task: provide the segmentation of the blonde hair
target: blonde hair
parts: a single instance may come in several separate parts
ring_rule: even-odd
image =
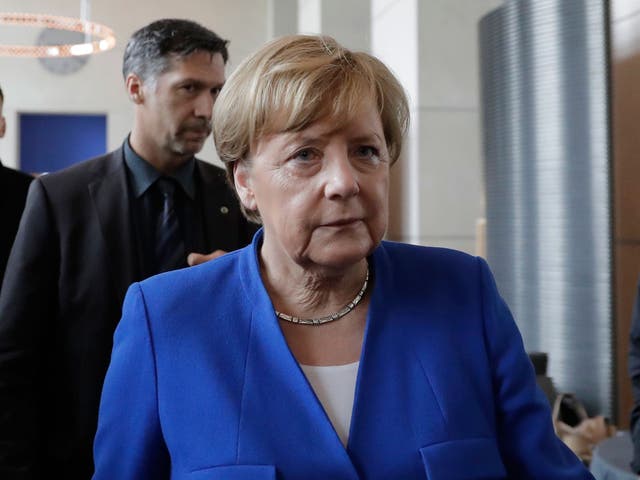
[[[213,113],[213,134],[218,156],[226,165],[229,182],[233,185],[233,162],[246,160],[258,140],[265,135],[282,132],[294,132],[303,130],[318,120],[329,118],[336,122],[336,128],[348,123],[359,110],[364,100],[373,100],[378,108],[391,164],[399,158],[409,119],[408,103],[403,88],[388,68],[380,61],[367,53],[350,51],[339,44],[331,37],[323,36],[292,35],[273,40],[241,63],[229,78],[216,101]],[[259,220],[259,214],[242,210],[250,220]]]

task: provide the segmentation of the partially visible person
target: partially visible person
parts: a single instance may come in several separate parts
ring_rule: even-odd
[[[1,288],[8,258],[18,227],[24,207],[29,186],[33,178],[31,175],[4,166],[0,160],[0,223],[2,227],[0,231],[0,288]],[[4,96],[2,89],[0,87],[0,139],[4,137],[6,130],[6,120],[3,114]]]
[[[631,463],[631,467],[634,472],[640,474],[640,279],[639,277],[635,298],[631,321],[629,350],[628,361],[628,369],[631,382],[633,401],[633,407],[630,419],[630,430],[634,448],[634,455]]]
[[[187,20],[165,19],[153,22],[134,33],[124,50],[123,73],[127,94],[135,106],[132,131],[121,147],[108,154],[34,180],[30,189],[23,218],[10,259],[0,299],[0,475],[1,479],[42,479],[54,475],[68,480],[89,478],[93,472],[92,447],[96,428],[100,393],[126,288],[133,282],[164,271],[207,260],[248,244],[256,228],[242,216],[236,197],[226,183],[224,170],[194,158],[210,135],[212,107],[225,80],[225,65],[228,57],[227,42],[199,24]]]
[[[275,40],[242,63],[228,80],[214,108],[214,140],[247,216],[263,223],[250,246],[199,267],[158,275],[129,287],[103,391],[95,444],[96,480],[171,479],[203,478],[339,480],[374,479],[593,479],[580,461],[554,434],[548,400],[536,385],[535,374],[511,314],[499,294],[486,262],[458,251],[382,241],[388,222],[389,168],[399,157],[408,121],[408,105],[402,87],[388,69],[371,55],[348,51],[329,37],[293,36]]]

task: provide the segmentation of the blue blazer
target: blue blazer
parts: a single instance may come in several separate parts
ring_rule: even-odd
[[[292,480],[421,479],[593,479],[577,458],[554,434],[547,400],[536,385],[534,373],[515,324],[484,261],[456,251],[383,242],[370,258],[374,282],[358,375],[348,445],[345,449],[284,339],[259,273],[258,250],[263,233],[258,231],[252,245],[200,266],[163,274],[129,287],[103,391],[94,449],[96,470],[94,479]]]

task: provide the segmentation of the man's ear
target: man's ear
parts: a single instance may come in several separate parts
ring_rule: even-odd
[[[129,96],[133,103],[138,104],[142,104],[144,100],[143,82],[136,74],[130,73],[126,78],[125,83],[127,92]]]
[[[251,185],[251,175],[250,166],[246,160],[239,160],[234,162],[233,168],[234,182],[236,191],[244,208],[249,211],[253,211],[257,210],[257,205]]]
[[[0,138],[3,138],[5,134],[6,130],[6,123],[5,118],[4,116],[0,116]]]

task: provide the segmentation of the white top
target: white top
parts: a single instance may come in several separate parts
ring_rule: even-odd
[[[350,364],[334,366],[316,366],[300,365],[315,393],[323,407],[342,443],[346,447],[348,439],[352,413],[359,362],[355,362]]]

